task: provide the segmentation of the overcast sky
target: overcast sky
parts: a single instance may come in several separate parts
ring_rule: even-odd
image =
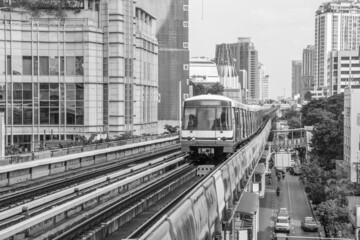
[[[302,50],[308,45],[314,45],[314,38],[315,12],[324,0],[275,0],[271,1],[267,0],[189,0],[190,15],[189,32],[189,38],[190,56],[205,56],[213,58],[215,55],[215,45],[221,43],[233,43],[237,41],[237,37],[251,37],[259,54],[259,61],[265,65],[266,73],[270,75],[269,86],[270,97],[275,98],[284,94],[284,87],[286,96],[291,96],[291,60],[302,60]]]

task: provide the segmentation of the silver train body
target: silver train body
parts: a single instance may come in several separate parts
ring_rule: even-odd
[[[183,104],[183,110],[181,134],[181,148],[182,152],[191,153],[194,158],[206,158],[219,157],[236,151],[241,142],[249,138],[259,129],[263,122],[263,118],[270,110],[270,106],[264,107],[253,105],[246,105],[238,102],[226,97],[218,95],[201,95],[186,99]]]

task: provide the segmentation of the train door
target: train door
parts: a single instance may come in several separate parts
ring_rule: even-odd
[[[241,138],[241,136],[240,133],[241,135],[240,126],[241,126],[240,121],[240,113],[239,108],[234,108],[234,112],[235,124],[235,129],[234,127],[235,135],[235,139],[237,143]]]
[[[239,120],[240,124],[239,122],[240,132],[240,139],[244,139],[243,130],[244,126],[243,125],[243,110],[241,109],[239,109]]]

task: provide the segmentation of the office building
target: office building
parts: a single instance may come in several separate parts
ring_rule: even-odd
[[[302,78],[302,61],[298,60],[293,60],[292,63],[292,98],[294,99],[295,96],[300,94],[300,89]]]
[[[158,45],[155,35],[155,18],[145,10],[136,5],[132,0],[121,1],[113,0],[105,1],[85,0],[75,9],[66,11],[67,16],[62,20],[49,15],[38,19],[32,19],[30,15],[24,12],[10,12],[3,8],[0,12],[0,57],[0,91],[1,111],[5,112],[6,138],[7,144],[17,145],[28,150],[35,150],[45,141],[63,141],[74,139],[74,135],[83,135],[88,137],[93,133],[107,133],[109,137],[126,133],[138,135],[157,132],[158,62]],[[120,22],[118,16],[123,16]]]
[[[348,86],[354,87],[360,85],[360,65],[358,51],[331,51],[328,58],[329,83],[330,96],[331,95],[343,93],[345,88]]]
[[[316,12],[315,17],[315,73],[314,84],[316,89],[321,89],[324,93],[324,97],[329,96],[331,91],[329,89],[328,66],[327,59],[329,52],[343,50],[358,50],[360,43],[360,2],[352,0],[335,0],[333,1],[323,3]]]
[[[360,110],[359,106],[360,98],[360,90],[359,86],[354,86],[357,88],[352,88],[346,87],[344,91],[344,167],[349,173],[349,178],[351,182],[359,183],[360,181],[360,125]]]
[[[301,95],[301,99],[304,100],[304,96],[308,91],[312,92],[314,89],[314,54],[315,50],[314,46],[308,45],[306,49],[303,49],[302,60],[302,79],[300,89]]]
[[[248,93],[248,100],[256,101],[260,99],[260,83],[258,67],[258,51],[256,50],[253,42],[251,42],[251,38],[245,37],[239,37],[238,42],[234,43],[228,44],[231,51],[233,53],[236,60],[235,67],[237,71],[241,70],[245,70],[247,73],[247,84],[249,92]]]
[[[238,73],[239,78],[239,82],[241,86],[241,91],[242,101],[243,103],[247,103],[247,99],[249,98],[249,91],[247,83],[247,71],[245,70],[239,70]]]
[[[189,0],[138,0],[137,3],[152,14],[156,19],[156,35],[159,45],[159,94],[160,96],[158,108],[158,119],[159,133],[164,132],[164,125],[169,124],[175,126],[179,126],[179,109],[184,98],[188,93],[188,87],[187,83],[189,78],[189,51],[188,47],[189,35],[189,9],[188,4]],[[179,96],[179,82],[181,85],[181,96]]]

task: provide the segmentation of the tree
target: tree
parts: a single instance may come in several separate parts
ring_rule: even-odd
[[[179,131],[179,126],[172,127],[174,126],[168,125],[167,124],[164,126],[164,130],[165,129],[170,133],[175,133]]]
[[[16,8],[20,8],[25,10],[29,12],[34,18],[38,18],[45,14],[46,15],[54,16],[58,18],[62,18],[66,17],[65,10],[70,9],[81,9],[82,7],[83,1],[79,0],[51,0],[53,1],[47,0],[13,0],[11,1],[0,1],[0,7],[5,7],[10,10],[14,10]]]
[[[297,117],[291,117],[287,122],[287,123],[289,127],[289,129],[296,129],[301,128],[301,123],[299,118]],[[294,131],[296,132],[290,133],[289,132],[288,136],[290,139],[293,135],[294,138],[300,138],[301,132],[299,131]]]
[[[222,95],[224,91],[224,89],[223,85],[218,82],[217,83],[208,88],[207,89],[207,93],[213,94],[216,95]]]
[[[304,95],[304,100],[309,101],[311,101],[312,95],[310,91],[307,91]]]
[[[195,96],[199,95],[206,94],[206,87],[205,89],[204,85],[200,84],[195,84],[192,82],[189,83],[192,85],[193,85],[193,95]]]
[[[296,118],[300,119],[300,112],[298,111],[293,107],[290,108],[285,110],[281,118],[283,120],[288,120],[292,118]]]
[[[206,94],[222,95],[224,91],[224,87],[218,82],[213,85],[209,87],[205,87],[205,86],[199,83],[200,84],[195,84],[197,83],[190,82],[190,86],[191,84],[193,87],[193,95],[195,96],[199,95]]]

